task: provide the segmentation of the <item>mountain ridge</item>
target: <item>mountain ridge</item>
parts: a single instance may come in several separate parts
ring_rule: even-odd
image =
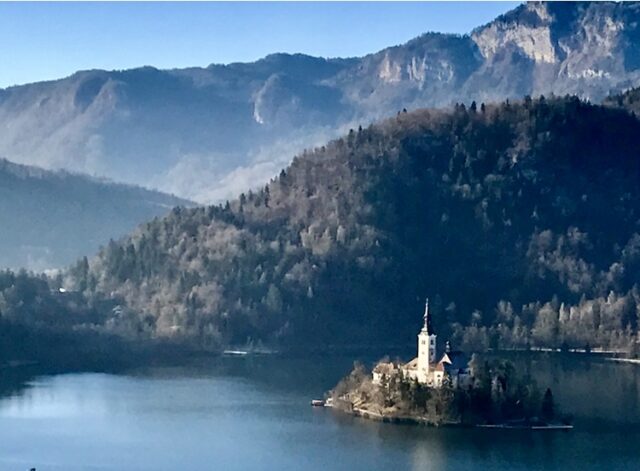
[[[640,7],[634,3],[530,3],[524,4],[463,36],[428,32],[405,43],[357,58],[318,58],[302,54],[275,53],[252,63],[211,64],[207,67],[161,70],[149,67],[118,71],[85,71],[60,80],[0,89],[0,153],[15,161],[51,168],[65,168],[156,188],[202,202],[222,201],[237,195],[249,181],[256,186],[265,182],[302,149],[316,146],[351,129],[386,117],[398,110],[450,105],[456,102],[486,102],[528,96],[575,94],[598,103],[610,94],[640,85]]]

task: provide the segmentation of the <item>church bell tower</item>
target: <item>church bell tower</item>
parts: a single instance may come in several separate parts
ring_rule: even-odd
[[[418,371],[419,381],[424,383],[428,382],[428,378],[430,374],[430,364],[436,360],[436,335],[429,332],[429,301],[427,297],[425,305],[425,309],[423,317],[424,322],[421,330],[418,335]]]

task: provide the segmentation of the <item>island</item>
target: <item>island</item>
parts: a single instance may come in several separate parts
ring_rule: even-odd
[[[573,428],[568,418],[560,415],[555,406],[552,391],[548,387],[543,394],[533,379],[527,375],[520,374],[511,362],[500,359],[483,361],[474,353],[469,359],[465,352],[453,350],[448,341],[441,356],[437,356],[436,349],[437,341],[429,322],[429,307],[427,299],[423,318],[424,322],[418,336],[418,356],[407,363],[382,359],[370,372],[360,363],[355,364],[352,372],[340,381],[334,389],[328,393],[324,405],[349,414],[386,422],[416,423],[429,425],[466,426],[513,429],[522,428],[537,430],[565,430]],[[321,405],[317,400],[312,405]]]

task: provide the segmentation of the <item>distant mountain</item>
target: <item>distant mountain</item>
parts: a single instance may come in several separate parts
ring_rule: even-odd
[[[111,333],[185,340],[211,346],[256,340],[308,348],[330,344],[371,345],[412,339],[419,325],[424,296],[430,296],[437,331],[479,348],[490,346],[602,346],[628,349],[635,344],[640,318],[640,120],[625,110],[591,104],[569,97],[505,102],[495,105],[458,105],[448,110],[424,110],[402,114],[371,127],[349,132],[346,136],[298,157],[261,191],[245,193],[226,205],[174,210],[166,217],[142,225],[128,238],[108,244],[93,260],[84,259],[64,275],[65,287],[92,300],[106,299],[120,306],[103,320],[102,328]]]
[[[275,54],[253,63],[242,63],[176,70],[158,70],[150,67],[121,71],[83,71],[65,79],[0,90],[0,154],[12,160],[52,168],[62,168],[161,189],[203,202],[222,200],[268,180],[296,151],[317,145],[348,130],[403,110],[465,102],[491,101],[528,95],[574,94],[597,103],[610,93],[640,85],[640,4],[630,2],[552,3],[527,3],[464,36],[428,33],[407,43],[356,59],[327,59],[298,55]]]
[[[0,158],[0,268],[25,268],[37,270],[64,266],[76,261],[81,255],[94,252],[112,238],[119,238],[131,231],[139,224],[154,217],[166,214],[173,206],[191,204],[185,200],[169,195],[132,186],[111,183],[86,176],[59,171],[53,172],[34,167],[19,165]]]

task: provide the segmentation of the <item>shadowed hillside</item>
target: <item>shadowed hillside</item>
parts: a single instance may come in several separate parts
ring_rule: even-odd
[[[592,105],[570,97],[485,105],[457,105],[452,109],[409,112],[366,129],[352,130],[347,136],[301,155],[262,190],[245,194],[225,205],[174,210],[167,217],[150,222],[119,243],[112,242],[90,263],[85,259],[67,274],[67,287],[84,292],[89,298],[108,297],[125,307],[109,323],[110,331],[193,340],[207,346],[253,340],[307,347],[336,344],[370,344],[408,341],[416,332],[424,296],[431,296],[436,326],[442,334],[453,332],[462,342],[489,345],[601,345],[628,348],[637,328],[640,231],[639,226],[640,122],[627,111]]]
[[[37,168],[18,165],[0,158],[0,268],[15,268],[24,267],[34,270],[63,267],[75,261],[82,255],[95,252],[111,238],[118,238],[133,230],[137,225],[156,216],[164,215],[174,206],[189,203],[176,197],[131,186],[110,183],[86,176],[70,174],[65,172],[52,172]]]

